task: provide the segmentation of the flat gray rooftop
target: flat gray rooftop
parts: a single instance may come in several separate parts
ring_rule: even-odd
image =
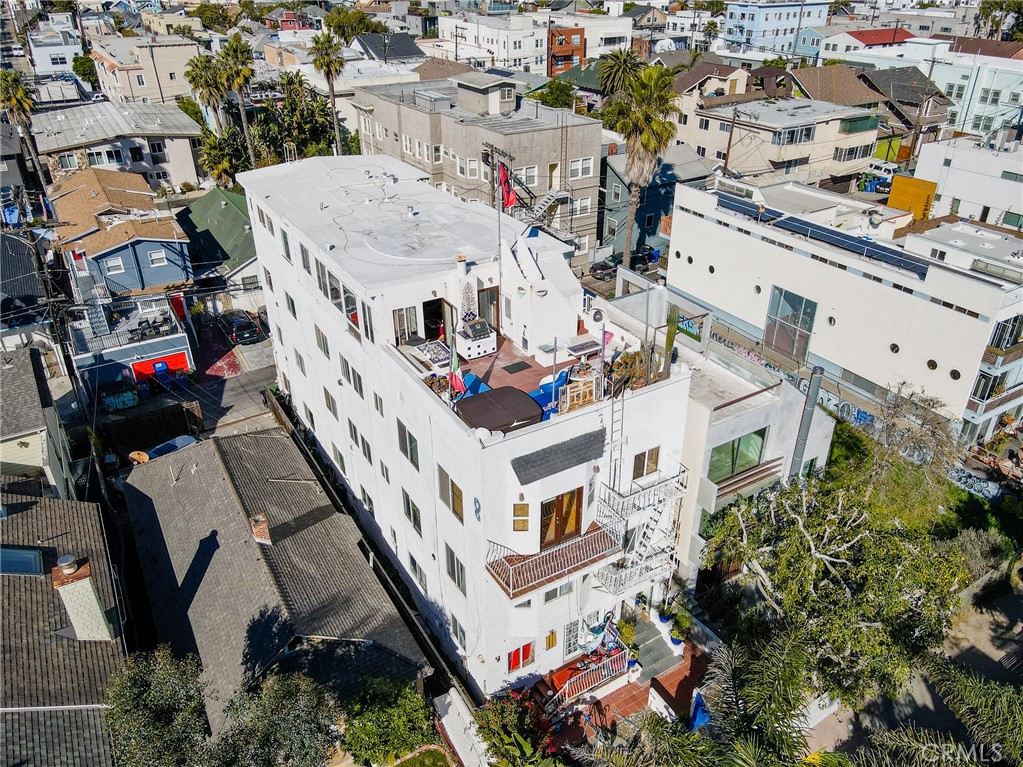
[[[959,250],[965,250],[977,258],[1009,263],[1017,268],[1023,268],[1023,238],[964,223],[945,224],[917,235],[920,239],[943,244]]]
[[[368,289],[393,284],[403,284],[456,269],[455,256],[464,256],[469,263],[484,263],[496,260],[498,212],[482,203],[467,203],[428,184],[429,175],[395,158],[385,155],[317,157],[241,173],[237,178],[257,205],[265,199],[265,210],[281,214],[355,280]],[[550,236],[540,232],[507,215],[501,215],[502,237],[509,244],[524,230],[530,230],[528,241],[530,248],[541,253],[567,254],[570,247]]]
[[[739,121],[777,128],[794,127],[836,118],[867,116],[875,114],[872,110],[836,104],[830,102],[806,99],[784,98],[759,100],[736,105],[727,105],[699,111],[722,118],[731,118],[734,108],[739,108]]]
[[[195,41],[179,35],[159,35],[157,36],[134,37],[102,36],[96,39],[94,46],[97,52],[115,61],[121,65],[128,65],[137,63],[138,58],[132,51],[141,48],[177,46],[185,45],[190,46],[196,45]]]
[[[39,152],[44,154],[63,149],[86,146],[120,137],[142,136],[179,137],[198,137],[201,133],[200,126],[175,104],[115,103],[107,101],[84,104],[72,108],[33,114],[31,131],[36,141]]]
[[[482,72],[473,71],[453,76],[448,79],[457,84],[463,84],[470,87],[480,89],[488,88],[504,84],[515,85],[513,78]]]

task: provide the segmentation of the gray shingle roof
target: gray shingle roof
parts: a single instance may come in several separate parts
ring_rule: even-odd
[[[5,545],[17,545],[42,548],[44,573],[43,577],[2,575],[2,619],[0,676],[3,680],[0,705],[5,708],[30,708],[68,706],[98,706],[104,702],[104,692],[111,674],[123,663],[121,640],[80,642],[54,633],[71,625],[60,596],[53,587],[49,572],[58,556],[69,553],[88,561],[102,605],[108,609],[116,607],[98,505],[4,493],[2,498],[9,515],[0,521],[0,534]],[[53,765],[112,765],[102,720],[96,708],[73,711],[34,711],[26,713],[4,712],[0,717],[3,764],[46,767]]]
[[[925,74],[916,67],[900,67],[881,70],[865,71],[860,74],[860,78],[868,83],[880,94],[895,101],[917,106],[930,96],[935,95],[939,103],[949,103],[939,87],[927,78]]]
[[[19,327],[38,323],[46,313],[45,301],[46,295],[41,278],[36,268],[36,260],[32,246],[23,239],[7,234],[0,234],[0,326],[6,328]]]
[[[15,436],[45,429],[46,428],[42,407],[50,405],[50,399],[37,362],[33,360],[33,350],[26,348],[21,348],[0,353],[0,390],[3,394],[0,400],[0,437],[5,440]]]
[[[270,664],[288,641],[297,636],[366,641],[425,670],[427,662],[358,548],[360,535],[352,519],[336,512],[291,439],[280,429],[204,441],[134,469],[128,479],[126,497],[151,601],[161,606],[156,616],[158,634],[179,652],[198,651],[215,699],[207,707],[214,732],[224,726],[223,706],[234,692]],[[273,545],[260,545],[252,536],[249,519],[265,516]]]
[[[419,58],[425,58],[426,54],[418,47],[411,36],[406,33],[394,33],[389,35],[389,40],[386,51],[386,59]],[[368,55],[375,59],[381,60],[385,58],[384,36],[379,33],[368,33],[356,36],[355,41],[361,45]]]
[[[156,137],[198,137],[201,133],[200,126],[174,104],[114,103],[107,101],[86,104],[61,110],[33,114],[31,131],[35,139],[39,153],[47,154],[58,150],[91,145],[120,137]]]
[[[601,457],[604,451],[605,429],[598,429],[528,454],[522,455],[512,459],[511,465],[520,483],[526,485]]]

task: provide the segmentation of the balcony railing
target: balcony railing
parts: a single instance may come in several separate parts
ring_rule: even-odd
[[[656,579],[667,574],[675,566],[671,551],[663,551],[642,559],[628,559],[613,563],[599,569],[595,574],[597,578],[610,593],[618,596],[626,593],[638,584]]]
[[[601,488],[600,521],[607,526],[616,527],[636,514],[680,499],[685,494],[689,471],[683,467],[675,474],[669,476],[656,472],[632,481],[627,491],[623,492],[605,485]]]
[[[987,399],[983,400],[973,397],[967,402],[967,409],[978,414],[982,414],[996,409],[1006,404],[1014,401],[1023,398],[1023,382],[997,396],[991,396]]]
[[[621,553],[620,540],[608,530],[595,523],[586,533],[561,544],[530,555],[522,555],[491,541],[487,557],[487,569],[504,591],[513,599],[572,573]]]
[[[161,326],[153,326],[148,329],[133,329],[96,336],[88,336],[79,331],[73,331],[74,346],[76,353],[81,354],[95,353],[149,341],[154,339],[168,337],[181,334],[183,330],[178,324],[172,321]]]
[[[628,667],[628,652],[621,651],[609,656],[599,663],[571,679],[552,697],[546,701],[544,706],[547,713],[552,714],[588,692],[609,682],[625,673]]]

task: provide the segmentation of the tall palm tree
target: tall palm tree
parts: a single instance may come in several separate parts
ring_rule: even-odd
[[[14,70],[0,70],[0,105],[6,114],[9,122],[17,128],[31,156],[41,187],[45,188],[46,184],[41,164],[31,132],[31,116],[35,108],[34,89],[21,72]]]
[[[235,32],[217,56],[225,87],[236,94],[246,147],[252,167],[256,167],[256,158],[249,127],[245,103],[245,96],[254,72],[253,68],[254,62],[251,46],[243,40],[239,32]]]
[[[212,111],[217,125],[217,133],[223,132],[222,104],[228,90],[218,60],[209,54],[201,54],[194,57],[187,62],[185,77],[195,95],[201,103]]]
[[[335,137],[335,150],[338,154],[342,154],[342,147],[340,129],[336,108],[336,99],[334,82],[343,69],[345,63],[342,54],[343,47],[340,39],[334,36],[331,32],[327,31],[312,37],[310,51],[313,66],[326,80],[330,105],[333,118],[333,126]]]
[[[680,112],[673,89],[673,76],[670,70],[660,65],[643,68],[630,82],[620,98],[629,105],[629,112],[619,121],[618,130],[625,137],[627,151],[626,174],[629,180],[630,194],[623,262],[628,267],[633,250],[633,236],[641,192],[650,183],[657,168],[660,154],[671,145],[676,133],[676,117]]]
[[[627,92],[632,82],[645,67],[633,48],[620,48],[614,50],[598,62],[598,83],[602,94],[611,98],[618,97]]]

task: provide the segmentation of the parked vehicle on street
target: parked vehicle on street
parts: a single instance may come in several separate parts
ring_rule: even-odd
[[[263,333],[253,320],[246,312],[239,310],[232,310],[219,315],[216,320],[218,325],[228,341],[232,345],[257,343],[263,339]]]
[[[589,272],[591,276],[600,281],[608,281],[614,278],[617,268],[622,265],[623,254],[612,254],[606,258],[591,265]],[[648,246],[644,246],[631,256],[629,268],[638,274],[642,274],[649,270],[651,264],[656,263],[660,257],[660,250]]]

